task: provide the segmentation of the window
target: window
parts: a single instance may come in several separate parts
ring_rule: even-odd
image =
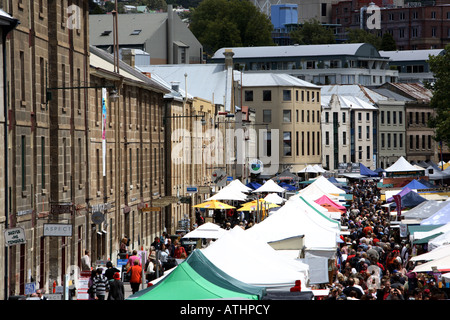
[[[391,135],[389,132],[387,135],[387,146],[390,150],[391,146]]]
[[[321,3],[321,15],[322,17],[326,17],[327,16],[326,11],[327,13],[327,3]]]
[[[419,135],[416,135],[416,149],[419,149]]]
[[[392,115],[393,117],[393,124],[395,125],[397,121],[396,116],[397,116],[397,112],[393,111]]]
[[[270,109],[266,109],[264,110],[263,111],[263,122],[270,123],[271,121],[271,111]]]
[[[390,125],[390,111],[387,111],[386,114],[387,119],[386,120],[387,124]]]
[[[362,126],[358,126],[358,139],[362,139]]]
[[[41,137],[41,189],[45,189],[45,181],[46,183],[45,176],[46,175],[45,168],[45,137]]]
[[[409,145],[410,143],[409,148],[412,149],[413,149],[414,141],[413,142],[413,138],[412,134],[409,138]]]
[[[381,147],[384,148],[385,146],[385,134],[383,133],[381,133]]]
[[[325,144],[328,145],[330,144],[329,136],[329,132],[327,130],[325,133]]]
[[[291,90],[283,90],[283,101],[291,101]]]
[[[345,131],[342,133],[343,137],[342,135],[343,145],[346,145],[346,140],[347,136],[346,138],[346,132]]]
[[[366,159],[369,160],[370,160],[371,153],[370,146],[367,146],[366,149]]]
[[[433,149],[431,148],[432,144],[432,140],[431,137],[432,139],[431,135],[428,135],[428,149]]]
[[[325,123],[329,123],[329,112],[325,112]]]
[[[399,135],[399,148],[403,148],[403,135],[401,132]]]
[[[296,131],[296,156],[299,156],[299,133],[300,132]]]
[[[22,184],[22,191],[25,191],[26,189],[26,152],[27,148],[26,143],[26,137],[27,136],[23,135],[21,137],[21,172],[22,178],[21,176]]]
[[[370,113],[366,113],[366,121],[368,121],[369,123],[370,119]]]
[[[263,90],[263,101],[271,101],[271,90]]]
[[[393,135],[393,147],[396,148],[397,148],[397,135],[395,132]]]
[[[422,149],[425,149],[425,141],[426,143],[425,139],[425,135],[422,135]]]
[[[346,114],[344,111],[342,114],[342,123],[346,123]]]
[[[401,111],[399,111],[399,117],[398,121],[399,119],[399,124],[403,124],[403,112]]]
[[[366,126],[366,139],[370,139],[370,126]]]
[[[301,140],[302,146],[302,156],[306,155],[305,154],[305,138],[304,133],[302,130],[301,136],[302,142]]]
[[[140,34],[142,30],[140,29],[136,29],[132,31],[130,35],[139,35]]]
[[[265,134],[266,144],[266,148],[265,152],[267,156],[271,156],[271,132],[267,131]]]
[[[359,160],[362,160],[362,146],[359,146],[358,149],[358,154]]]
[[[358,121],[362,121],[362,113],[360,112],[358,112]]]
[[[291,132],[283,132],[283,155],[286,156],[290,156],[292,155],[291,150],[292,145],[291,136]]]
[[[112,30],[106,30],[102,32],[100,36],[109,36],[111,34]]]
[[[289,122],[290,124],[291,120],[291,110],[283,110],[283,122]]]
[[[245,90],[245,101],[253,101],[253,90]]]

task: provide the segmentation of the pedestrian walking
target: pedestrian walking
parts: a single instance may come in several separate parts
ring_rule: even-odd
[[[134,265],[127,270],[130,274],[130,284],[132,291],[133,294],[140,290],[139,289],[139,288],[142,281],[142,268],[139,263],[139,260],[135,259],[137,260],[134,260]]]
[[[93,288],[95,295],[95,299],[98,300],[105,300],[106,293],[109,291],[110,284],[109,286],[109,281],[103,273],[103,270],[99,267],[96,271],[96,275],[93,282]]]
[[[110,281],[110,287],[108,296],[107,300],[124,300],[125,294],[124,285],[122,281],[121,280],[120,274],[121,273],[117,272],[113,275],[113,279],[114,280]]]
[[[81,259],[81,270],[84,271],[91,271],[91,263],[90,254],[89,250],[85,250],[85,254]]]

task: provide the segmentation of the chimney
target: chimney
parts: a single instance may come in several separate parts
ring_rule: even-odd
[[[223,53],[225,57],[225,66],[226,68],[231,67],[233,67],[233,60],[234,52],[233,54],[232,49],[225,49],[225,52]]]
[[[122,60],[129,65],[134,68],[135,68],[135,50],[133,49],[127,48],[123,48],[122,51]]]

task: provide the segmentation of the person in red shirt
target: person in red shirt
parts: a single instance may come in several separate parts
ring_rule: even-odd
[[[133,294],[139,291],[139,287],[142,281],[142,268],[139,263],[140,261],[136,259],[136,260],[133,261],[133,266],[126,271],[131,273],[130,280],[130,284],[132,291]]]

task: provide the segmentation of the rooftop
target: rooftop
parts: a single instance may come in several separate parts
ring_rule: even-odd
[[[416,50],[394,51],[379,51],[381,56],[389,58],[393,61],[427,61],[430,55],[432,56],[443,55],[445,51],[444,49],[430,49],[428,50]]]

